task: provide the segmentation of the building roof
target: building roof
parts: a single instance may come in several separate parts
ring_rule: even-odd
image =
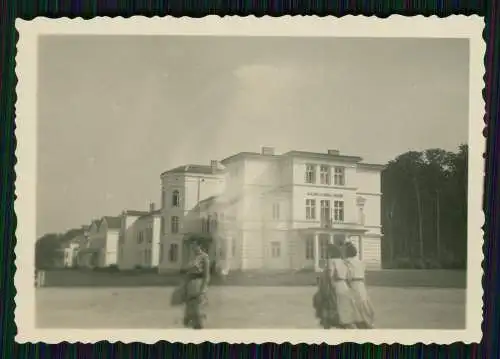
[[[120,229],[121,227],[121,218],[119,217],[104,216],[103,218],[103,222],[105,220],[107,224],[109,229]]]
[[[164,172],[160,175],[162,176],[166,174],[184,173],[199,174],[214,174],[223,173],[224,171],[223,169],[217,168],[213,168],[212,166],[208,165],[202,165],[186,164],[188,165],[179,166],[170,170]]]
[[[237,159],[244,158],[252,158],[271,159],[276,159],[280,158],[280,155],[268,154],[263,154],[255,152],[240,152],[238,153],[230,156],[220,161],[222,165],[223,164],[231,162]]]
[[[102,220],[97,219],[93,219],[95,220],[92,220],[90,226],[89,224],[89,229],[94,225],[96,225],[98,227],[101,221]]]
[[[356,163],[361,161],[363,159],[358,156],[351,156],[336,154],[322,153],[302,151],[297,151],[293,150],[283,154],[283,156],[296,157],[303,157],[323,159],[327,160],[328,159],[333,159],[348,162],[352,162]]]
[[[151,212],[147,211],[131,210],[124,210],[123,213],[124,215],[137,216],[142,216],[147,215]]]
[[[148,212],[145,214],[140,216],[139,219],[142,219],[154,216],[157,216],[161,214],[161,210],[159,209],[157,210],[153,210],[155,211]]]
[[[246,158],[273,159],[279,159],[285,157],[303,157],[323,159],[333,159],[348,162],[358,162],[362,160],[362,158],[357,156],[349,156],[337,154],[323,153],[300,151],[293,150],[280,155],[272,154],[265,154],[254,152],[241,152],[228,157],[222,160],[221,163],[224,164],[231,162],[237,159]]]

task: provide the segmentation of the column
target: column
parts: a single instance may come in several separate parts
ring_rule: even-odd
[[[318,233],[315,233],[314,236],[314,268],[315,272],[319,272],[320,271],[319,262],[320,257],[319,244],[319,237]]]

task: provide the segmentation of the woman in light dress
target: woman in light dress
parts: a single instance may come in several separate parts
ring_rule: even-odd
[[[349,282],[359,315],[359,319],[356,324],[356,327],[362,329],[374,328],[374,311],[366,289],[365,280],[365,267],[362,261],[357,258],[357,248],[350,242],[344,243],[345,263],[347,264],[348,272],[348,282]]]
[[[318,291],[313,300],[317,315],[323,328],[328,329],[333,328],[354,329],[361,320],[355,300],[348,282],[348,270],[347,265],[342,256],[342,252],[338,246],[331,244],[328,247],[328,254],[327,265],[318,280]]]

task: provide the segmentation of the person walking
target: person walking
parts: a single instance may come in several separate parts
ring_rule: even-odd
[[[193,260],[191,261],[186,269],[185,288],[185,299],[184,326],[195,329],[203,329],[207,318],[206,311],[208,304],[207,292],[210,279],[210,262],[208,254],[203,250],[199,240],[194,239],[191,244],[191,248],[193,256]]]
[[[374,328],[374,311],[365,284],[365,267],[363,262],[357,258],[357,249],[352,243],[348,242],[344,245],[345,251],[345,263],[347,264],[348,272],[347,276],[349,285],[352,290],[356,304],[357,310],[360,315],[359,319],[356,324],[356,327],[362,329],[369,329]]]

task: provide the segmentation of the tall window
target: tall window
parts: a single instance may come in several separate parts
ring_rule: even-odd
[[[320,184],[326,185],[330,185],[330,170],[329,166],[323,165],[321,165],[320,170]]]
[[[208,233],[209,226],[208,223],[208,219],[204,218],[201,218],[201,229],[202,233]]]
[[[212,220],[212,224],[211,225],[212,231],[216,231],[218,226],[218,217],[217,213],[214,213]]]
[[[153,238],[151,237],[153,237],[152,228],[148,227],[146,231],[147,242],[150,243],[152,243]]]
[[[272,216],[273,220],[279,220],[280,218],[280,204],[278,203],[273,203],[272,210]]]
[[[345,184],[345,169],[342,167],[335,167],[334,170],[334,185],[340,186],[344,186]]]
[[[316,181],[316,166],[311,164],[307,164],[306,167],[305,178],[305,182],[307,183],[314,184]]]
[[[210,215],[209,214],[206,220],[206,232],[209,233],[211,232],[212,228],[212,216]]]
[[[169,256],[168,257],[170,262],[177,262],[178,258],[178,251],[179,247],[178,244],[174,243],[170,244],[169,252]]]
[[[325,259],[327,258],[328,244],[328,238],[326,238],[323,236],[319,238],[319,251],[320,257],[321,259]]]
[[[137,234],[137,243],[139,243],[139,244],[143,242],[144,240],[144,236],[143,231],[139,231]]]
[[[180,205],[180,195],[178,190],[174,190],[172,193],[172,207],[179,207]]]
[[[334,221],[339,222],[343,222],[344,220],[344,201],[334,201]]]
[[[329,223],[331,217],[331,213],[330,200],[322,200],[320,201],[321,221],[325,223]]]
[[[316,219],[316,200],[314,199],[306,199],[306,219]]]
[[[179,217],[177,216],[172,216],[171,219],[171,233],[178,233],[179,231]]]
[[[165,219],[162,215],[160,225],[161,228],[160,229],[162,234],[165,234],[166,232],[165,223]]]
[[[274,241],[276,242],[271,242],[271,254],[273,258],[277,258],[281,256],[281,244],[282,243]]]
[[[305,258],[309,260],[314,258],[314,238],[311,236],[310,236],[306,238],[305,245]]]
[[[164,188],[162,188],[161,203],[162,208],[165,208],[165,202],[166,192]]]
[[[160,243],[159,246],[159,263],[162,263],[163,261],[164,255],[163,250],[164,252],[164,248],[163,243]]]

